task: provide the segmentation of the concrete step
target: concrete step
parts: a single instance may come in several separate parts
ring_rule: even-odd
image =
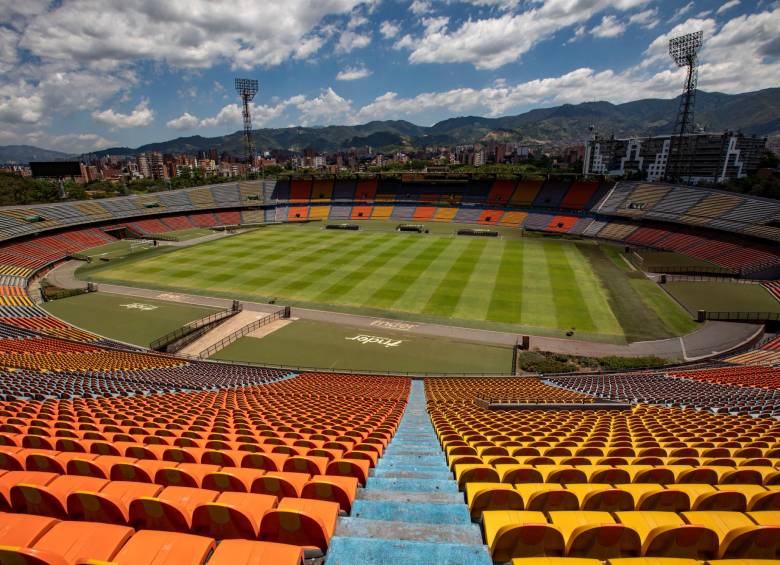
[[[359,537],[373,539],[419,541],[433,543],[448,543],[483,546],[482,536],[478,526],[473,524],[465,525],[444,525],[362,519],[358,518],[343,518],[338,521],[334,539],[338,537]],[[332,553],[329,548],[328,554]]]
[[[446,480],[453,478],[452,473],[445,469],[435,471],[431,470],[405,469],[374,469],[374,474],[372,475],[376,477],[391,478],[430,479]]]
[[[462,502],[454,504],[432,504],[420,502],[410,502],[362,500],[356,500],[353,505],[349,517],[398,522],[422,523],[431,524],[471,525],[471,521],[468,507]]]
[[[366,488],[376,490],[414,492],[458,492],[457,484],[451,480],[418,479],[404,478],[395,478],[369,477]]]
[[[382,490],[377,490],[359,489],[356,500],[382,500],[404,502],[415,502],[437,504],[464,504],[464,498],[462,493],[442,492],[431,493],[427,492],[380,491]]]
[[[457,544],[438,542],[428,542],[388,539],[375,539],[351,537],[334,538],[327,555],[324,565],[408,565],[412,564],[425,565],[493,565],[485,546]]]

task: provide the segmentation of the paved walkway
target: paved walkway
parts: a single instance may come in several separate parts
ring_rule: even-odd
[[[455,564],[492,565],[478,526],[471,522],[469,511],[448,467],[426,409],[423,381],[413,381],[409,402],[396,434],[368,479],[366,487],[359,490],[349,518],[340,518],[326,556],[325,565],[348,565],[371,564],[394,565],[421,564]]]
[[[622,344],[613,344],[572,339],[537,336],[531,336],[531,348],[569,355],[596,356],[620,356],[627,357],[653,355],[674,360],[694,360],[729,351],[750,340],[761,331],[762,325],[708,321],[696,330],[682,337]],[[376,332],[385,329],[435,337],[450,338],[502,346],[514,346],[520,334],[514,333],[410,321],[403,321],[314,309],[293,307],[291,315],[296,318],[369,329]],[[228,309],[233,301],[228,299],[101,283],[98,290],[140,298],[164,300]],[[78,261],[67,261],[49,273],[48,278],[52,283],[62,288],[84,288],[86,283],[75,278],[75,270],[82,263]],[[245,310],[269,313],[278,310],[279,306],[263,303],[241,301]]]
[[[212,329],[193,342],[184,347],[179,353],[185,355],[197,356],[202,352],[234,332],[246,326],[256,320],[263,317],[268,314],[253,311],[243,310],[243,311],[229,318]]]

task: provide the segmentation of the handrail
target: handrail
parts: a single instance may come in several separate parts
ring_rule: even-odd
[[[149,346],[150,349],[159,350],[205,326],[215,322],[232,316],[242,311],[243,307],[240,304],[236,307],[219,311],[199,319],[189,322],[178,328],[152,341]]]
[[[278,319],[285,318],[289,318],[290,314],[290,308],[286,307],[269,315],[254,321],[233,332],[219,341],[213,344],[199,353],[198,357],[202,359],[207,358],[244,336],[263,326],[268,324]]]

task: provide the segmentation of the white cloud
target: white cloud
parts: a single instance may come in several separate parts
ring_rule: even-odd
[[[209,67],[225,62],[235,68],[248,69],[260,66],[277,66],[300,51],[300,43],[305,40],[309,46],[305,50],[309,55],[317,44],[312,34],[323,19],[328,16],[348,13],[360,4],[360,0],[320,0],[313,2],[306,0],[234,0],[230,6],[210,0],[168,0],[164,2],[150,2],[146,0],[72,0],[56,4],[48,12],[31,17],[22,37],[22,47],[39,57],[65,62],[89,65],[103,64],[108,67],[145,60],[158,61],[177,67]]]
[[[8,28],[0,27],[0,72],[8,72],[15,67],[19,59],[16,46],[19,39],[19,34]]]
[[[0,124],[35,124],[44,118],[45,102],[40,93],[31,85],[25,82],[21,82],[14,84],[0,85]]]
[[[149,99],[142,99],[136,107],[128,114],[117,112],[110,108],[102,111],[96,111],[92,113],[92,117],[97,121],[111,126],[113,128],[119,128],[138,127],[150,125],[154,118],[154,111],[149,108]]]
[[[321,91],[320,95],[312,99],[307,99],[302,96],[293,97],[287,101],[296,107],[300,114],[300,125],[319,125],[329,123],[354,123],[355,121],[352,115],[352,104],[350,100],[345,99],[339,95],[330,87]]]
[[[777,86],[777,78],[780,74],[780,45],[776,31],[780,26],[780,6],[771,11],[734,18],[718,29],[714,20],[691,19],[676,26],[668,32],[657,37],[644,52],[644,61],[622,72],[610,70],[599,71],[589,68],[580,68],[556,77],[549,77],[512,85],[500,80],[485,88],[462,88],[439,92],[426,92],[405,99],[394,92],[386,92],[358,110],[356,116],[359,121],[374,119],[409,118],[422,123],[430,123],[430,116],[474,113],[495,116],[522,111],[534,106],[604,100],[619,103],[646,97],[672,98],[682,86],[684,70],[675,68],[668,56],[668,38],[700,29],[704,31],[705,41],[700,57],[699,87],[709,91],[735,93]]]
[[[575,33],[570,39],[565,42],[566,45],[573,43],[585,36],[587,30],[584,25],[580,25],[575,29]]]
[[[387,20],[382,22],[379,29],[380,33],[385,39],[389,39],[395,37],[400,31],[400,25],[391,21]]]
[[[336,80],[345,81],[349,81],[356,80],[368,77],[372,74],[371,70],[363,66],[359,67],[348,67],[339,72],[336,77]]]
[[[197,117],[187,112],[174,119],[170,120],[165,124],[168,128],[180,130],[188,130],[196,128],[200,122],[200,121]]]
[[[670,20],[671,21],[677,20],[689,12],[694,7],[694,3],[695,2],[691,1],[676,10],[671,17]]]
[[[560,30],[586,20],[599,12],[611,7],[618,10],[629,10],[643,5],[649,0],[552,0],[543,4],[531,3],[532,8],[518,13],[507,12],[497,17],[481,19],[470,19],[460,24],[456,29],[451,30],[445,25],[426,25],[423,36],[415,38],[406,36],[396,43],[396,47],[410,50],[409,61],[413,63],[470,63],[479,69],[494,69],[517,60],[541,41],[548,39]],[[443,20],[436,19],[437,24]]]
[[[609,16],[604,16],[599,24],[595,26],[590,30],[593,35],[600,38],[611,38],[619,36],[624,32],[626,28],[625,24],[621,22],[613,15],[607,15]]]
[[[721,6],[720,6],[716,12],[718,15],[726,11],[736,7],[740,4],[740,0],[729,0],[726,2]]]
[[[0,144],[26,144],[64,152],[72,154],[78,154],[94,151],[118,144],[118,142],[94,133],[83,133],[53,134],[41,130],[27,131],[17,131],[3,128],[0,132]]]
[[[658,18],[658,8],[654,8],[638,12],[630,16],[628,21],[629,25],[637,25],[649,29],[655,28],[660,22]]]
[[[342,54],[348,53],[356,49],[367,47],[371,41],[371,35],[350,31],[345,31],[341,33],[334,52]]]
[[[409,8],[412,13],[416,15],[421,15],[432,11],[431,1],[425,0],[413,0]]]

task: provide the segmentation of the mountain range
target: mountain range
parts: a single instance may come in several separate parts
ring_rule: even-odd
[[[494,140],[549,144],[580,143],[588,137],[591,127],[601,135],[630,136],[658,135],[672,132],[680,102],[678,97],[671,99],[645,99],[619,104],[600,101],[536,109],[518,115],[493,118],[470,116],[447,119],[430,126],[420,126],[404,120],[373,121],[364,124],[347,126],[264,128],[254,130],[254,139],[258,150],[300,150],[310,147],[318,151],[334,151],[369,145],[377,151],[409,150],[429,146],[467,144]],[[697,91],[695,122],[698,127],[715,132],[729,130],[769,137],[780,137],[780,87],[735,95]],[[163,153],[195,153],[213,148],[235,155],[243,154],[243,135],[240,130],[227,135],[209,138],[198,135],[143,145],[137,148],[114,147],[95,152],[95,155],[132,155],[147,151],[159,151]],[[67,154],[26,146],[0,146],[0,162],[25,162],[31,160],[67,158]]]

